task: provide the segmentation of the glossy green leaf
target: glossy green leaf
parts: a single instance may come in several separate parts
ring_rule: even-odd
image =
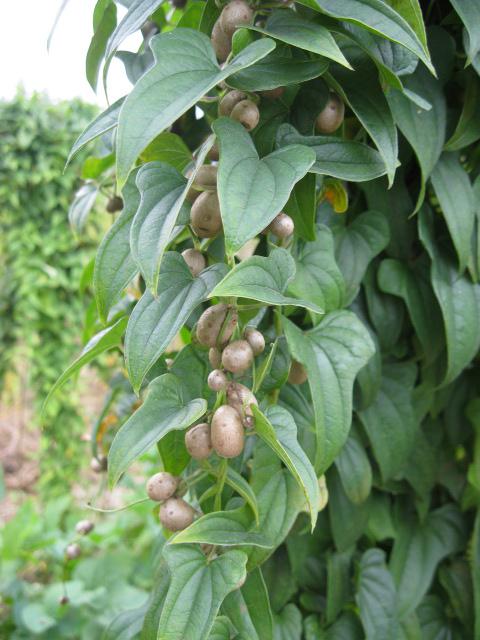
[[[258,507],[255,494],[251,486],[244,477],[230,466],[228,466],[225,481],[230,487],[244,499],[251,509],[255,519],[255,521],[258,525],[259,519]]]
[[[431,71],[435,73],[430,58],[428,50],[405,19],[389,6],[381,0],[314,0],[319,10],[332,17],[354,23],[371,32],[402,45],[417,55]]]
[[[274,615],[274,629],[273,640],[301,640],[302,634],[302,615],[299,609],[292,603],[288,603],[281,612]]]
[[[295,276],[289,285],[289,291],[296,296],[303,298],[315,304],[327,313],[334,310],[341,309],[344,305],[346,289],[343,276],[335,260],[333,236],[329,228],[324,225],[318,225],[316,233],[318,239],[313,242],[308,242],[298,248],[295,256],[296,270]]]
[[[142,630],[144,618],[147,611],[147,604],[137,608],[124,611],[115,617],[106,630],[102,637],[102,640],[130,640],[133,638],[138,637],[138,633]]]
[[[116,27],[117,19],[117,15],[116,6],[112,0],[98,0],[95,7],[93,17],[93,25],[94,33],[89,46],[86,57],[86,75],[88,81],[94,92],[96,90],[100,67],[105,54],[107,43],[110,36]]]
[[[387,0],[387,3],[400,15],[406,20],[416,34],[424,49],[427,50],[427,37],[420,4],[418,0]]]
[[[257,91],[273,89],[279,86],[286,86],[310,80],[324,74],[328,67],[328,62],[325,58],[316,56],[282,45],[254,64],[230,76],[227,81],[228,86],[246,91]],[[257,43],[264,40],[260,39]]]
[[[462,515],[455,505],[447,504],[429,514],[422,524],[405,518],[399,525],[390,561],[390,569],[397,586],[397,605],[399,613],[403,617],[416,609],[429,587],[438,564],[443,558],[463,548],[465,541],[466,530]]]
[[[254,27],[249,27],[252,29],[293,46],[328,58],[350,69],[352,68],[331,34],[326,28],[319,24],[303,18],[297,13],[292,10],[287,10],[283,9],[274,11],[270,14],[264,28]]]
[[[125,345],[125,358],[130,381],[137,392],[145,376],[196,307],[207,298],[209,294],[225,273],[226,267],[222,264],[213,265],[194,278],[182,256],[175,252],[167,252],[163,258],[156,298],[147,290],[135,307],[130,317],[127,329]]]
[[[356,599],[365,633],[368,640],[386,640],[399,637],[399,623],[396,608],[396,591],[393,579],[385,564],[385,552],[379,549],[370,549],[363,554],[360,564]]]
[[[244,585],[239,589],[229,594],[225,599],[222,605],[222,611],[226,613],[239,633],[250,640],[273,640],[273,621],[268,592],[260,569],[258,568],[248,574]]]
[[[220,161],[218,175],[218,189],[227,253],[234,253],[269,224],[282,209],[288,200],[292,188],[307,172],[314,162],[314,155],[311,150],[299,145],[292,145],[278,150],[260,159],[250,136],[240,124],[228,118],[221,118],[214,123],[213,128],[218,138],[220,149]]]
[[[243,261],[227,274],[221,282],[210,292],[210,297],[228,297],[233,296],[247,298],[273,305],[293,305],[307,308],[316,313],[323,313],[322,309],[313,303],[299,299],[285,296],[283,293],[295,274],[295,261],[285,249],[280,248],[273,250],[269,257],[254,256]]]
[[[247,556],[243,552],[236,550],[229,551],[210,562],[199,548],[188,546],[168,546],[163,552],[171,573],[171,582],[160,618],[157,640],[202,640],[208,636],[222,602],[227,595],[239,587],[245,579],[246,573],[245,567]]]
[[[258,436],[277,454],[296,480],[304,493],[308,505],[313,532],[316,522],[320,498],[317,475],[306,454],[297,441],[297,427],[291,415],[284,408],[276,406],[269,407],[264,414],[252,404],[252,408],[255,418],[255,430]]]
[[[348,601],[350,594],[350,568],[352,557],[351,549],[343,552],[329,552],[326,559],[327,567],[326,609],[326,621],[329,625],[337,618]]]
[[[115,436],[108,454],[108,469],[110,486],[114,486],[133,461],[147,451],[158,441],[169,432],[176,430],[183,430],[192,424],[204,414],[207,408],[207,401],[199,398],[185,402],[181,383],[175,375],[168,373],[153,380],[148,387],[148,393],[143,403],[122,426]]]
[[[197,520],[186,529],[178,533],[170,540],[170,544],[198,543],[203,544],[211,544],[223,546],[249,545],[267,548],[271,548],[272,544],[261,528],[256,525],[252,518],[250,511],[240,506],[238,510],[226,511],[219,511],[206,514]]]
[[[370,511],[370,500],[357,504],[351,501],[348,497],[345,491],[339,473],[334,465],[327,473],[328,503],[328,512],[332,536],[336,549],[341,552],[347,551],[364,535],[368,520]],[[348,521],[348,527],[344,525]]]
[[[207,640],[230,640],[231,636],[231,629],[232,625],[228,618],[224,616],[218,616],[215,620],[210,633]],[[198,5],[192,5],[194,7]]]
[[[70,151],[66,164],[67,166],[78,153],[89,143],[104,134],[110,131],[117,126],[120,109],[126,97],[122,97],[111,105],[91,122],[84,130],[74,143]]]
[[[420,237],[432,260],[431,271],[431,278],[434,291],[441,309],[445,329],[447,352],[447,368],[443,384],[447,384],[456,378],[477,353],[480,346],[480,285],[473,283],[467,275],[460,275],[453,259],[447,254],[441,252],[434,242],[433,238],[432,219],[429,211],[425,210],[421,212],[419,227]]]
[[[171,431],[164,436],[157,444],[157,448],[162,462],[163,469],[172,474],[178,476],[185,470],[191,460],[191,457],[186,448],[185,441],[185,433],[178,431]],[[184,392],[184,400],[190,400],[190,396]]]
[[[445,603],[437,596],[434,595],[430,596],[426,596],[417,609],[417,613],[421,629],[421,640],[441,640],[445,639],[449,640],[455,637],[453,633],[445,607]]]
[[[463,102],[461,114],[455,130],[445,145],[445,150],[450,151],[454,151],[462,149],[480,139],[480,80],[474,73],[468,77],[466,92]]]
[[[251,44],[222,69],[218,66],[209,38],[202,33],[189,29],[178,28],[173,31],[163,33],[153,37],[150,44],[156,60],[155,64],[137,83],[127,98],[120,112],[117,143],[117,177],[121,185],[124,183],[138,156],[150,142],[196,103],[202,96],[233,73],[252,64],[272,51],[275,45],[272,40],[264,39]]]
[[[370,494],[372,486],[372,469],[366,451],[357,437],[350,435],[344,445],[339,454],[335,460],[335,465],[337,469],[345,492],[348,498],[355,504],[360,504],[366,500]]]
[[[140,202],[140,196],[135,181],[137,172],[133,172],[126,183],[122,193],[124,204],[123,210],[108,231],[102,241],[96,254],[93,281],[98,312],[101,320],[105,323],[109,311],[115,302],[119,299],[122,292],[138,271],[138,267],[132,257],[130,249],[130,232],[131,224]]]
[[[284,329],[292,356],[306,367],[316,419],[317,447],[315,466],[317,474],[323,473],[334,459],[346,441],[351,424],[352,396],[353,382],[357,374],[374,353],[375,348],[367,330],[354,314],[348,311],[340,311],[327,314],[319,325],[309,332],[305,333],[284,317]]]
[[[281,148],[287,145],[299,144],[310,147],[315,153],[316,160],[310,170],[312,172],[354,182],[369,181],[386,173],[386,168],[379,153],[372,148],[360,142],[343,140],[339,138],[330,136],[301,136],[290,124],[284,124],[279,127],[277,135],[277,145]]]
[[[99,193],[99,187],[93,182],[87,182],[77,191],[68,211],[68,216],[69,222],[73,230],[77,233],[81,231],[85,225]]]
[[[396,363],[386,364],[382,367],[381,387],[373,403],[366,409],[359,412],[359,417],[367,433],[384,480],[390,479],[399,473],[407,463],[415,440],[417,425],[412,402],[412,392],[416,377],[416,367],[411,364]]]
[[[62,374],[51,388],[42,406],[42,415],[44,415],[47,405],[56,391],[60,389],[72,376],[79,372],[81,368],[93,360],[99,355],[109,350],[120,346],[125,329],[127,325],[127,317],[122,317],[116,321],[113,325],[99,332],[86,344],[81,353],[73,362]]]
[[[405,316],[405,309],[402,301],[392,295],[386,293],[380,289],[379,284],[380,271],[382,263],[378,266],[372,263],[366,273],[363,282],[368,315],[376,333],[381,349],[386,352],[390,352],[398,340],[402,330]]]
[[[471,251],[471,242],[475,217],[475,204],[473,191],[468,174],[462,166],[456,153],[444,153],[436,165],[431,175],[431,181],[448,227],[458,257],[460,272],[464,270],[469,260]]]
[[[350,224],[343,226],[338,225],[334,228],[335,248],[336,261],[343,275],[346,287],[345,298],[345,304],[350,304],[357,294],[358,289],[370,262],[387,246],[389,239],[389,229],[387,220],[385,215],[378,211],[367,211],[356,217]]]
[[[480,6],[476,0],[451,0],[451,3],[460,17],[468,33],[468,61],[471,62],[477,55],[480,51]]]
[[[296,183],[284,208],[284,212],[291,216],[294,222],[295,228],[295,235],[307,241],[314,241],[316,237],[315,227],[316,211],[316,178],[314,174],[309,173]]]
[[[157,136],[144,150],[141,154],[140,157],[143,162],[159,161],[168,163],[174,167],[179,171],[183,171],[187,165],[192,161],[192,154],[181,137],[173,133],[166,131]]]

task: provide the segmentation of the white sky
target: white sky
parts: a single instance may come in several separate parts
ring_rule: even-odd
[[[94,94],[85,77],[85,58],[92,33],[92,17],[95,0],[70,0],[61,17],[51,43],[50,52],[47,52],[46,41],[62,0],[0,0],[0,98],[10,98],[15,94],[17,86],[22,84],[28,93],[35,91],[44,91],[54,100],[67,99],[79,96],[89,102],[105,106],[106,102],[100,82],[97,90],[98,96]],[[124,72],[123,64],[115,58],[111,65],[109,75],[109,99],[111,103],[129,90],[130,85]],[[122,45],[122,49],[136,50],[140,42],[139,34],[131,37]]]

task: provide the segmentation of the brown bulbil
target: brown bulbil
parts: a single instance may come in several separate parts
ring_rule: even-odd
[[[212,192],[204,191],[194,202],[191,209],[191,226],[196,235],[201,238],[209,238],[214,237],[222,230],[222,221],[220,211],[220,205],[216,192]]]
[[[100,456],[96,458],[92,458],[90,462],[90,469],[96,473],[101,473],[107,470],[107,458],[103,456]]]
[[[221,352],[218,348],[214,347],[212,347],[209,351],[208,358],[209,356],[209,361],[211,365],[214,369],[219,369],[221,366]]]
[[[237,311],[226,304],[219,303],[210,307],[203,312],[197,323],[196,333],[198,341],[205,346],[215,347],[218,342],[220,344],[229,340],[237,324],[238,318]]]
[[[187,431],[185,435],[185,443],[187,450],[191,457],[197,460],[203,460],[208,458],[211,454],[213,450],[210,431],[210,426],[206,423],[202,423],[196,425]]]
[[[344,104],[340,97],[331,91],[329,99],[325,107],[318,115],[315,122],[315,127],[318,132],[324,134],[330,134],[335,132],[339,128],[343,121],[345,108]]]
[[[292,218],[288,215],[282,212],[277,215],[267,228],[268,232],[269,231],[279,238],[284,239],[292,235],[294,231],[294,223]]]
[[[228,379],[226,375],[221,369],[215,369],[209,373],[208,380],[207,380],[209,388],[214,391],[217,392],[221,391],[225,389],[228,383]]]
[[[204,256],[201,252],[193,248],[189,248],[184,250],[181,254],[190,270],[190,271],[195,278],[206,266],[206,260]]]
[[[81,554],[81,550],[80,546],[76,543],[70,543],[66,548],[65,554],[67,558],[67,559],[72,560],[78,558]]]
[[[244,332],[244,337],[250,345],[252,349],[255,356],[259,355],[264,351],[265,347],[265,339],[262,333],[256,329],[252,327],[247,327]]]
[[[69,600],[68,596],[64,595],[59,599],[59,605],[64,606],[68,604],[69,604],[70,600]]]
[[[106,207],[106,209],[108,213],[114,213],[123,209],[123,199],[119,196],[114,196],[108,200]]]
[[[217,166],[213,165],[202,165],[198,170],[193,182],[192,187],[196,190],[204,191],[207,190],[212,191],[216,189],[217,183]]]
[[[185,529],[193,522],[195,515],[195,510],[185,501],[181,498],[172,497],[165,501],[160,508],[159,513],[160,521],[164,527],[171,531],[179,531]]]
[[[253,17],[253,12],[249,5],[243,0],[232,0],[223,9],[219,19],[221,27],[226,36],[232,37],[237,27],[251,24]]]
[[[239,122],[248,131],[253,130],[258,124],[260,118],[260,114],[257,105],[248,99],[239,102],[234,106],[230,114],[231,118]]]
[[[253,351],[249,343],[245,340],[236,340],[226,346],[222,353],[222,364],[225,369],[233,373],[240,373],[248,369],[252,364],[254,357]]]
[[[233,109],[238,103],[248,98],[247,94],[242,91],[238,90],[231,90],[220,101],[218,110],[219,116],[230,116]]]
[[[215,23],[212,30],[211,37],[211,42],[218,61],[223,63],[227,59],[231,51],[231,37],[227,36],[223,30],[220,24],[220,17]]]
[[[153,475],[147,482],[146,488],[149,498],[155,501],[163,501],[169,499],[176,492],[178,485],[178,478],[167,472],[160,472]]]
[[[292,384],[302,384],[307,380],[308,376],[307,372],[304,366],[300,363],[294,360],[291,365],[288,378],[288,382]]]
[[[227,387],[227,393],[226,391],[228,405],[234,408],[238,412],[242,419],[244,426],[249,428],[253,426],[254,420],[251,405],[255,405],[258,406],[258,402],[252,391],[242,384],[235,382],[230,382]]]
[[[215,142],[207,154],[207,158],[211,161],[218,161],[219,159],[219,151],[218,146]]]
[[[262,91],[260,92],[262,97],[266,98],[270,100],[274,100],[278,99],[283,95],[285,91],[285,87],[281,86],[276,88],[268,90]]]
[[[211,435],[213,448],[219,456],[226,458],[232,458],[238,456],[243,451],[245,435],[240,416],[234,408],[227,405],[221,405],[215,412],[212,419],[211,428]]]
[[[75,529],[78,534],[83,535],[88,535],[94,528],[94,524],[92,521],[88,520],[81,520],[76,524]]]

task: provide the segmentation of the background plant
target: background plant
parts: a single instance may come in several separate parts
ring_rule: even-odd
[[[480,342],[477,225],[479,20],[477,3],[436,1],[425,7],[424,22],[419,2],[305,0],[295,5],[197,2],[172,9],[153,1],[135,1],[117,26],[114,2],[98,2],[94,18],[95,33],[87,60],[87,76],[94,87],[103,61],[105,80],[111,58],[119,54],[134,85],[128,97],[113,104],[82,133],[72,153],[102,134],[114,139],[117,177],[125,207],[99,248],[93,277],[99,317],[105,328],[53,388],[52,394],[85,363],[107,349],[123,349],[130,383],[144,402],[115,434],[108,456],[109,482],[114,485],[137,459],[157,444],[160,469],[175,477],[175,496],[157,493],[166,542],[148,609],[126,612],[120,622],[129,624],[127,637],[158,638],[417,638],[478,637],[478,407],[476,358]],[[254,359],[246,342],[246,327],[256,327],[265,337],[267,348]],[[145,42],[137,54],[117,52],[124,38],[141,27]],[[248,390],[208,377],[209,362],[230,372]],[[201,423],[206,450],[194,449],[187,427]],[[198,250],[194,266],[185,250]],[[231,389],[243,396],[235,408]],[[127,285],[130,295],[116,304]]]

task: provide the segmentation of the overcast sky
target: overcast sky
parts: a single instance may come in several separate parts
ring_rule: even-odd
[[[106,104],[101,87],[96,96],[85,79],[85,57],[92,34],[92,16],[95,0],[69,0],[52,39],[50,52],[47,52],[47,38],[62,0],[0,0],[0,98],[11,98],[15,93],[17,86],[22,84],[29,94],[34,91],[44,91],[55,100],[79,97],[102,106]],[[111,102],[125,94],[130,86],[120,61],[113,60],[109,74],[109,97]],[[138,36],[132,36],[121,48],[135,50],[140,41]]]

